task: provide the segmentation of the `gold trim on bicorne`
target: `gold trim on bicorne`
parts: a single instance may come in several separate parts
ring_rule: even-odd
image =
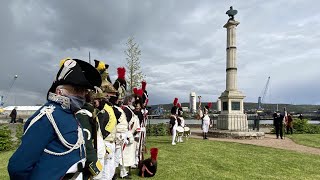
[[[53,101],[59,104],[61,104],[61,107],[64,109],[70,109],[70,100],[69,98],[64,96],[58,95],[54,93],[49,92],[48,99],[49,100]]]

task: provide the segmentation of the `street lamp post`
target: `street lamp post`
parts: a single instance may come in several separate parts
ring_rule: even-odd
[[[8,97],[15,82],[18,77],[18,75],[14,75],[14,77],[10,85],[6,96],[4,96],[3,101],[3,104],[6,104],[4,102],[5,102],[4,98],[6,98],[8,102]],[[16,103],[16,99],[14,95],[14,106]]]

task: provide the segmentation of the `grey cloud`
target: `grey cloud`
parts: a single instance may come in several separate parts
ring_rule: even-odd
[[[134,36],[142,51],[141,62],[143,73],[147,75],[148,89],[152,104],[171,102],[174,97],[179,97],[181,102],[188,102],[190,90],[203,96],[203,101],[215,101],[225,89],[225,63],[226,31],[222,26],[226,23],[227,19],[225,12],[230,6],[230,2],[208,0],[199,2],[195,2],[191,0],[181,1],[173,1],[169,0],[161,1],[105,1],[91,2],[83,0],[57,1],[49,1],[31,0],[29,1],[2,1],[0,8],[0,19],[3,25],[0,31],[0,50],[1,54],[0,91],[5,94],[14,75],[19,74],[18,78],[14,85],[17,103],[23,104],[38,103],[45,100],[45,94],[53,79],[58,69],[59,60],[68,56],[87,60],[89,50],[93,58],[102,60],[109,64],[109,68],[112,80],[116,79],[116,68],[126,64],[124,52],[126,40],[130,36]],[[317,68],[320,64],[318,51],[320,36],[318,32],[320,24],[317,20],[320,16],[317,8],[319,4],[311,0],[273,1],[248,0],[231,2],[239,12],[235,18],[241,22],[237,29],[237,43],[238,83],[239,89],[246,94],[246,101],[256,101],[266,81],[267,77],[271,75],[271,101],[277,101],[301,103],[318,103],[320,99],[316,96],[320,86],[315,83],[315,77],[319,77],[319,72]],[[310,88],[297,88],[288,92],[281,86],[296,87],[298,83]]]

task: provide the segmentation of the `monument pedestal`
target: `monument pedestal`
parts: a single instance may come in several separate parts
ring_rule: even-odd
[[[217,129],[223,130],[240,131],[248,131],[248,124],[247,117],[243,112],[243,100],[245,96],[239,91],[233,90],[235,91],[229,91],[225,90],[221,95],[220,98],[222,106],[222,110],[220,115],[218,116],[217,125]]]
[[[248,131],[248,125],[247,116],[244,114],[227,114],[225,115],[219,115],[218,117],[217,124],[217,128],[223,130],[240,131]]]
[[[235,139],[263,139],[265,137],[265,133],[263,132],[237,132],[226,130],[210,130],[208,134],[208,137],[220,138]]]

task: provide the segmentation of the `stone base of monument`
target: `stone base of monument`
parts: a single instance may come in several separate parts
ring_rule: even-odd
[[[221,138],[238,139],[263,139],[265,137],[265,133],[263,132],[251,132],[239,131],[221,130],[209,130],[208,134],[208,137]]]
[[[242,132],[248,131],[248,125],[247,116],[244,114],[241,113],[237,114],[221,114],[218,116],[217,125],[217,129],[235,131],[244,131]]]

